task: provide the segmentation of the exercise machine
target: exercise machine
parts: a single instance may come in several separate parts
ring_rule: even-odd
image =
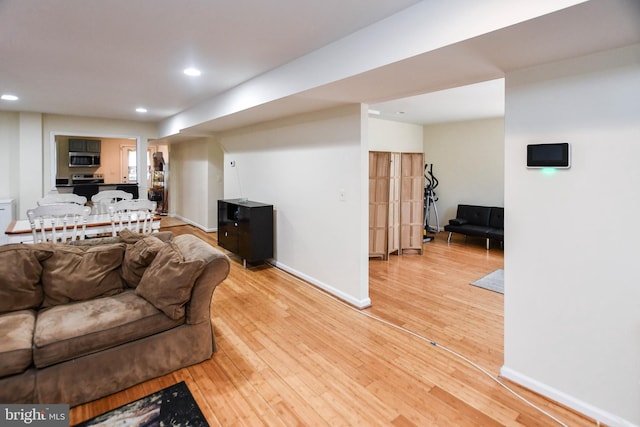
[[[425,164],[424,171],[425,182],[424,193],[424,225],[423,242],[430,242],[435,237],[427,235],[430,233],[435,233],[439,232],[439,221],[436,204],[435,203],[438,199],[435,190],[439,183],[438,179],[433,175],[433,164]],[[435,226],[430,223],[431,212],[432,210],[435,218]]]

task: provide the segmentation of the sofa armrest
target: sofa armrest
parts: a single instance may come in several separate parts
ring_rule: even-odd
[[[196,280],[192,291],[190,300],[186,303],[186,324],[195,324],[207,321],[208,323],[211,317],[210,312],[211,305],[214,289],[228,276],[230,269],[230,262],[228,257],[221,251],[200,239],[192,235],[185,234],[174,238],[173,243],[179,247],[186,260],[195,260],[200,259],[205,262],[205,268]]]
[[[453,218],[455,219],[450,219],[449,222],[450,225],[455,225],[459,226],[464,225],[469,223],[470,222],[466,219],[462,218]]]

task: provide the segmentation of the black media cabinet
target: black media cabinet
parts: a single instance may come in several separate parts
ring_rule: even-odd
[[[273,205],[241,199],[229,199],[227,200],[218,200],[218,244],[227,250],[242,257],[245,269],[251,263],[263,262],[273,257],[274,235],[273,212]]]

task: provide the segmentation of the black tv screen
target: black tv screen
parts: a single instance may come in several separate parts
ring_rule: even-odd
[[[550,167],[557,168],[570,168],[570,148],[568,143],[550,143],[548,144],[531,144],[527,145],[527,167],[538,168]]]

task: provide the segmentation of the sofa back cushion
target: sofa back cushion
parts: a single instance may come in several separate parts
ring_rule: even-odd
[[[186,260],[179,247],[174,242],[167,242],[164,247],[160,250],[153,261],[146,269],[136,289],[136,294],[141,296],[172,319],[176,320],[185,316],[185,304],[189,301],[195,281],[202,272],[205,266],[205,261],[200,259]]]
[[[41,262],[50,257],[53,252],[48,245],[37,244],[33,245],[14,244],[0,246],[0,313],[25,309],[38,308],[43,301],[43,292],[40,282],[42,270]]]
[[[44,299],[42,307],[48,307],[75,301],[82,301],[98,297],[117,294],[123,290],[123,282],[120,276],[119,269],[123,260],[126,245],[122,243],[105,245],[84,247],[78,247],[66,245],[52,245],[54,248],[52,256],[42,262],[42,284],[44,292]]]
[[[152,262],[160,250],[165,247],[165,243],[153,236],[148,236],[132,244],[127,244],[121,271],[122,278],[129,287],[136,288],[146,269]]]
[[[489,225],[494,228],[500,229],[504,228],[504,208],[500,207],[492,207],[491,210]]]
[[[464,205],[460,204],[462,205],[458,205],[456,218],[461,219],[466,219],[468,224],[482,226],[489,226],[489,223],[491,208],[486,206]]]

